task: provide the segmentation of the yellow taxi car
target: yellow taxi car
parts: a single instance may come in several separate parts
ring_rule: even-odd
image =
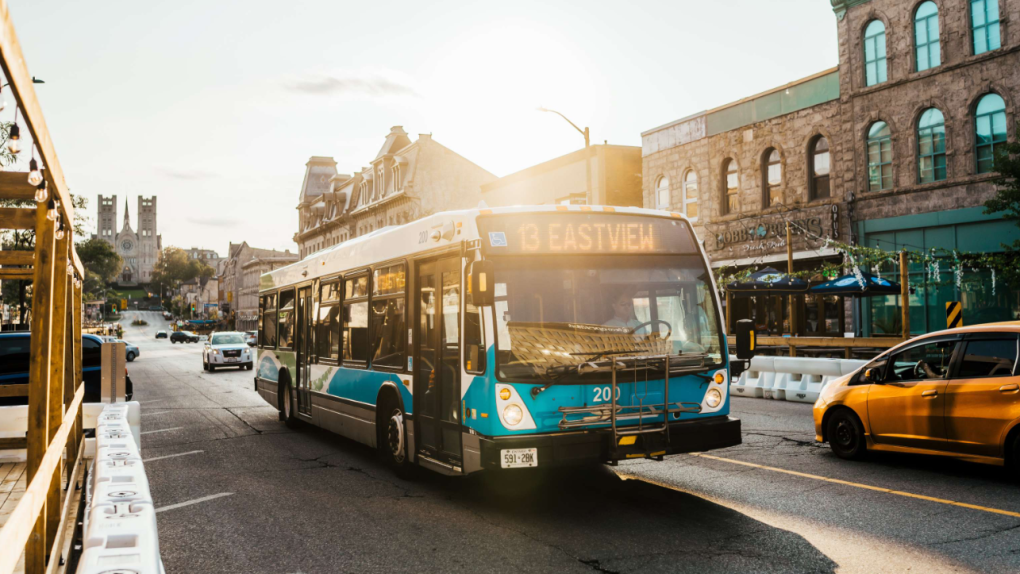
[[[1017,363],[1020,352],[1020,321],[966,327],[937,332],[912,339],[889,350],[853,373],[831,382],[821,393],[813,411],[817,441],[829,443],[834,453],[843,459],[857,459],[872,451],[915,453],[948,456],[997,465],[1007,464],[1020,473],[1020,374]]]

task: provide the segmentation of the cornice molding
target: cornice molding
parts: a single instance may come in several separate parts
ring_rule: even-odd
[[[831,5],[836,15],[838,20],[842,20],[849,8],[868,2],[869,0],[830,0]]]

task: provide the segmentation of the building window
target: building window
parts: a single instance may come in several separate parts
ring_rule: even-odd
[[[925,183],[945,180],[947,176],[945,146],[945,128],[943,115],[938,109],[930,108],[922,113],[918,126],[918,144],[919,182]]]
[[[941,61],[938,14],[938,9],[935,3],[931,1],[927,1],[920,5],[915,14],[914,24],[915,34],[916,62],[916,71],[922,71],[939,66]]]
[[[696,221],[698,217],[698,184],[697,175],[694,170],[688,170],[684,176],[682,185],[683,205],[683,209],[686,216],[692,221]]]
[[[316,354],[319,360],[337,361],[339,357],[339,342],[340,336],[339,317],[340,309],[339,282],[334,281],[329,283],[323,283],[320,288],[320,302],[318,316],[316,320]]]
[[[777,149],[769,148],[763,156],[763,172],[764,176],[763,187],[763,207],[768,207],[774,205],[780,201],[780,193],[782,182],[782,168],[781,157]]]
[[[372,347],[375,351],[372,361],[372,367],[379,367],[401,369],[405,363],[406,324],[405,271],[403,263],[377,269],[374,271],[371,309]]]
[[[400,178],[400,168],[399,164],[393,166],[392,170],[393,186],[393,191],[400,191],[402,188]]]
[[[354,362],[363,365],[367,364],[370,356],[368,320],[368,276],[364,275],[359,277],[346,280],[343,305],[343,361],[348,362]]]
[[[892,188],[893,183],[891,131],[886,122],[880,121],[873,124],[869,131],[867,144],[868,148],[869,191],[885,190]]]
[[[993,93],[982,97],[977,107],[975,120],[977,168],[977,173],[989,173],[994,171],[994,161],[996,153],[1004,147],[1007,141],[1005,104],[1002,97]]]
[[[656,183],[656,208],[661,209],[669,209],[670,205],[670,191],[669,189],[670,181],[668,176],[660,176]]]
[[[973,43],[975,56],[1001,47],[998,0],[970,0]]]
[[[829,145],[825,136],[818,136],[813,142],[810,148],[810,154],[809,173],[810,199],[821,199],[830,197],[830,175],[831,162]]]
[[[732,159],[728,159],[725,163],[725,178],[724,182],[725,188],[725,195],[723,205],[723,210],[724,214],[739,212],[739,179],[738,166],[736,161]]]
[[[885,82],[887,77],[886,41],[885,24],[879,20],[874,20],[866,28],[864,41],[866,85],[871,86]]]

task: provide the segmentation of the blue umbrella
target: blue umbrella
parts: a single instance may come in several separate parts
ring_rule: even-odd
[[[802,279],[792,278],[788,275],[768,266],[750,275],[747,281],[730,283],[726,286],[726,290],[739,297],[747,297],[759,295],[794,295],[808,292],[809,284]]]
[[[858,297],[864,297],[901,294],[901,287],[898,283],[894,283],[880,277],[867,273],[861,273],[864,280],[863,288],[857,277],[852,274],[843,276],[810,288],[810,293],[821,295],[834,295]]]

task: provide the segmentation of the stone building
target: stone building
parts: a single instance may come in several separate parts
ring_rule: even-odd
[[[826,245],[826,239],[881,248],[888,251],[945,249],[972,252],[993,252],[1020,236],[1014,223],[983,213],[983,203],[994,195],[991,155],[1006,141],[1016,141],[1016,101],[1020,94],[1020,25],[1020,0],[831,0],[838,32],[839,67],[769,91],[643,132],[644,205],[687,213],[716,267],[766,266],[786,270],[785,223],[793,222],[795,271],[815,268],[820,260],[842,261],[842,255]],[[911,332],[922,333],[945,327],[944,302],[960,299],[971,322],[1013,318],[1020,312],[1020,294],[995,284],[988,270],[967,270],[959,288],[951,283],[949,264],[943,264],[940,284],[929,282],[931,269],[911,268]],[[876,297],[854,301],[798,296],[796,334],[837,335],[851,330],[861,335],[896,334],[899,297]],[[786,306],[762,297],[734,301],[730,320],[749,317],[768,332],[791,332]]]
[[[196,277],[181,284],[180,291],[183,309],[195,309],[189,316],[190,319],[213,319],[218,317],[218,277]]]
[[[127,199],[125,205],[123,224],[120,232],[116,231],[117,211],[117,195],[108,196],[98,195],[97,236],[109,242],[124,261],[124,266],[118,279],[118,284],[130,286],[149,281],[161,247],[161,237],[157,232],[157,205],[155,196],[148,198],[139,196],[137,211],[139,228],[137,232],[132,229],[129,216]]]
[[[413,143],[401,126],[393,126],[374,160],[352,175],[338,174],[333,158],[316,156],[308,160],[297,207],[299,211],[299,228],[294,238],[302,258],[318,250],[390,225],[399,225],[436,212],[474,207],[479,203],[481,185],[496,179],[494,175],[435,141],[430,134],[420,134]]]
[[[522,170],[482,185],[481,198],[490,206],[557,204],[585,204],[627,206],[642,206],[641,168],[641,148],[636,146],[607,145],[594,145]]]
[[[241,275],[235,317],[237,330],[256,330],[258,317],[258,295],[261,275],[299,261],[298,254],[286,253],[282,255],[255,254],[248,260],[241,263]]]
[[[253,261],[266,261],[267,271],[298,261],[299,257],[288,250],[282,251],[250,247],[245,241],[239,244],[230,243],[228,247],[228,255],[219,265],[222,270],[218,276],[218,288],[219,308],[222,318],[232,322],[237,330],[255,330],[257,314],[257,286],[258,274],[254,278],[254,285],[250,276],[246,283],[244,265]],[[250,300],[253,286],[255,291],[254,303]],[[242,305],[242,293],[247,294],[248,298]]]
[[[219,270],[221,258],[215,250],[192,247],[186,250],[189,259],[199,260],[205,263],[214,269]]]

